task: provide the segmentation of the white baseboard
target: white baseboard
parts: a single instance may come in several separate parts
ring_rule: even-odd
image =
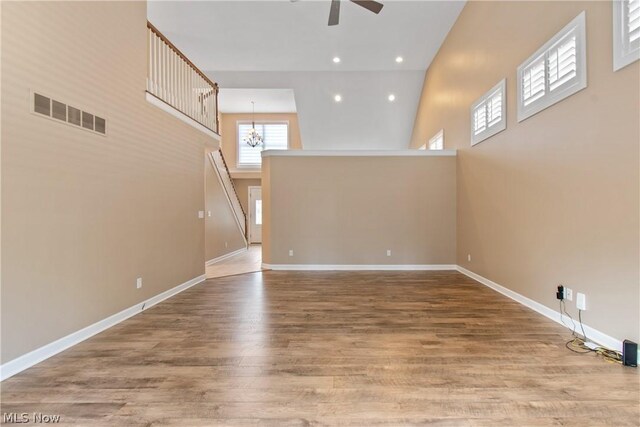
[[[248,247],[244,247],[224,255],[217,257],[206,262],[206,266],[209,266],[224,260],[232,257],[241,253],[248,251]]]
[[[361,264],[355,265],[340,264],[336,265],[324,264],[317,265],[305,264],[272,264],[262,263],[262,269],[297,271],[337,271],[378,271],[382,270],[391,271],[409,271],[444,270],[456,270],[457,265],[451,265],[447,264],[441,265],[430,264],[416,265],[387,264],[373,265],[365,265]]]
[[[460,266],[456,266],[458,271],[488,287],[535,311],[556,322],[570,329],[572,324],[570,318],[544,305],[524,296]],[[585,324],[583,324],[584,329],[590,341],[593,341],[607,348],[618,351],[622,351],[622,341],[608,335],[600,331]],[[574,318],[577,327],[579,327],[578,323]]]
[[[205,274],[197,277],[148,299],[75,332],[3,364],[0,367],[0,382],[55,355],[101,332],[141,312],[144,306],[145,310],[191,287],[202,282],[206,279]]]

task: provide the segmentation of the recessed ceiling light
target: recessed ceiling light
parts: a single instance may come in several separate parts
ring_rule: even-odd
[[[391,102],[395,101],[396,98],[394,94],[390,94],[388,97],[388,100]]]
[[[342,62],[341,61],[341,59],[340,58],[336,56],[337,57],[334,57],[332,61],[337,64],[338,63]]]
[[[342,100],[342,98],[340,94],[336,94],[334,97],[335,102],[341,102]]]
[[[397,63],[402,63],[403,61],[403,57],[399,56],[398,57],[397,56],[395,60],[396,62]]]

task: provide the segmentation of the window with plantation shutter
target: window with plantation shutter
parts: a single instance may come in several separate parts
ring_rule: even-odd
[[[613,0],[613,30],[614,72],[640,59],[640,0]]]
[[[247,123],[239,122],[237,126],[238,150],[238,156],[237,167],[261,167],[261,154],[262,150],[280,149],[284,150],[288,149],[288,123],[255,123],[255,128],[259,135],[263,136],[263,144],[255,147],[250,146],[242,139],[252,130],[252,123]]]
[[[573,94],[587,86],[585,13],[582,12],[518,68],[518,120],[521,121]]]
[[[545,60],[544,56],[535,61],[528,67],[524,70],[522,80],[524,105],[528,105],[545,95]]]
[[[575,78],[577,74],[576,55],[576,36],[572,32],[569,36],[553,47],[549,54],[548,66],[549,80],[549,88],[552,92],[567,82]]]
[[[429,146],[429,150],[443,150],[444,148],[444,131],[442,128],[439,132],[430,139],[428,144]]]
[[[475,102],[471,107],[471,145],[474,145],[498,133],[506,128],[506,80],[503,79]]]

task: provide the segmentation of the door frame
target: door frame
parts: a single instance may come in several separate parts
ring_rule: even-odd
[[[252,209],[251,198],[251,190],[257,188],[261,190],[263,186],[259,185],[261,186],[248,186],[247,189],[248,205],[247,216],[248,214],[247,239],[249,244],[258,243],[262,243],[261,238],[259,242],[256,242],[252,241],[251,236],[251,230],[252,222],[251,213]]]

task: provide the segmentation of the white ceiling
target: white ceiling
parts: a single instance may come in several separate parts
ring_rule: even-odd
[[[296,107],[293,89],[247,89],[221,88],[219,95],[219,109],[221,113],[252,113],[252,106],[251,101],[255,102],[255,113],[296,113]]]
[[[202,69],[220,71],[297,71],[410,70],[426,70],[442,41],[464,5],[458,1],[412,1],[382,0],[385,8],[377,15],[347,0],[342,0],[340,25],[331,27],[327,25],[330,6],[330,0],[270,1],[236,1],[149,1],[148,6],[148,19]],[[397,64],[394,59],[399,55],[404,57],[403,64]],[[332,62],[334,55],[343,60],[337,65]]]
[[[340,26],[327,27],[330,0],[236,1],[149,1],[148,6],[148,19],[213,80],[218,82],[223,92],[228,89],[292,89],[299,120],[302,143],[305,149],[403,149],[408,148],[426,70],[464,6],[464,1],[410,1],[382,0],[384,7],[380,14],[376,15],[347,0],[342,0]],[[340,93],[344,101],[335,104],[333,96]],[[386,99],[393,93],[397,97],[394,103]],[[334,55],[341,58],[339,65],[332,62]],[[395,62],[396,55],[405,59],[401,64]],[[236,107],[224,106],[230,111]]]
[[[303,148],[316,150],[361,149],[395,150],[408,148],[424,76],[424,71],[409,71],[311,72],[235,72],[226,71],[213,73],[221,87],[260,88],[283,87],[291,87],[294,91]],[[389,102],[387,98],[391,92],[396,96],[395,102]],[[334,101],[335,94],[340,94],[343,98],[339,104]]]

